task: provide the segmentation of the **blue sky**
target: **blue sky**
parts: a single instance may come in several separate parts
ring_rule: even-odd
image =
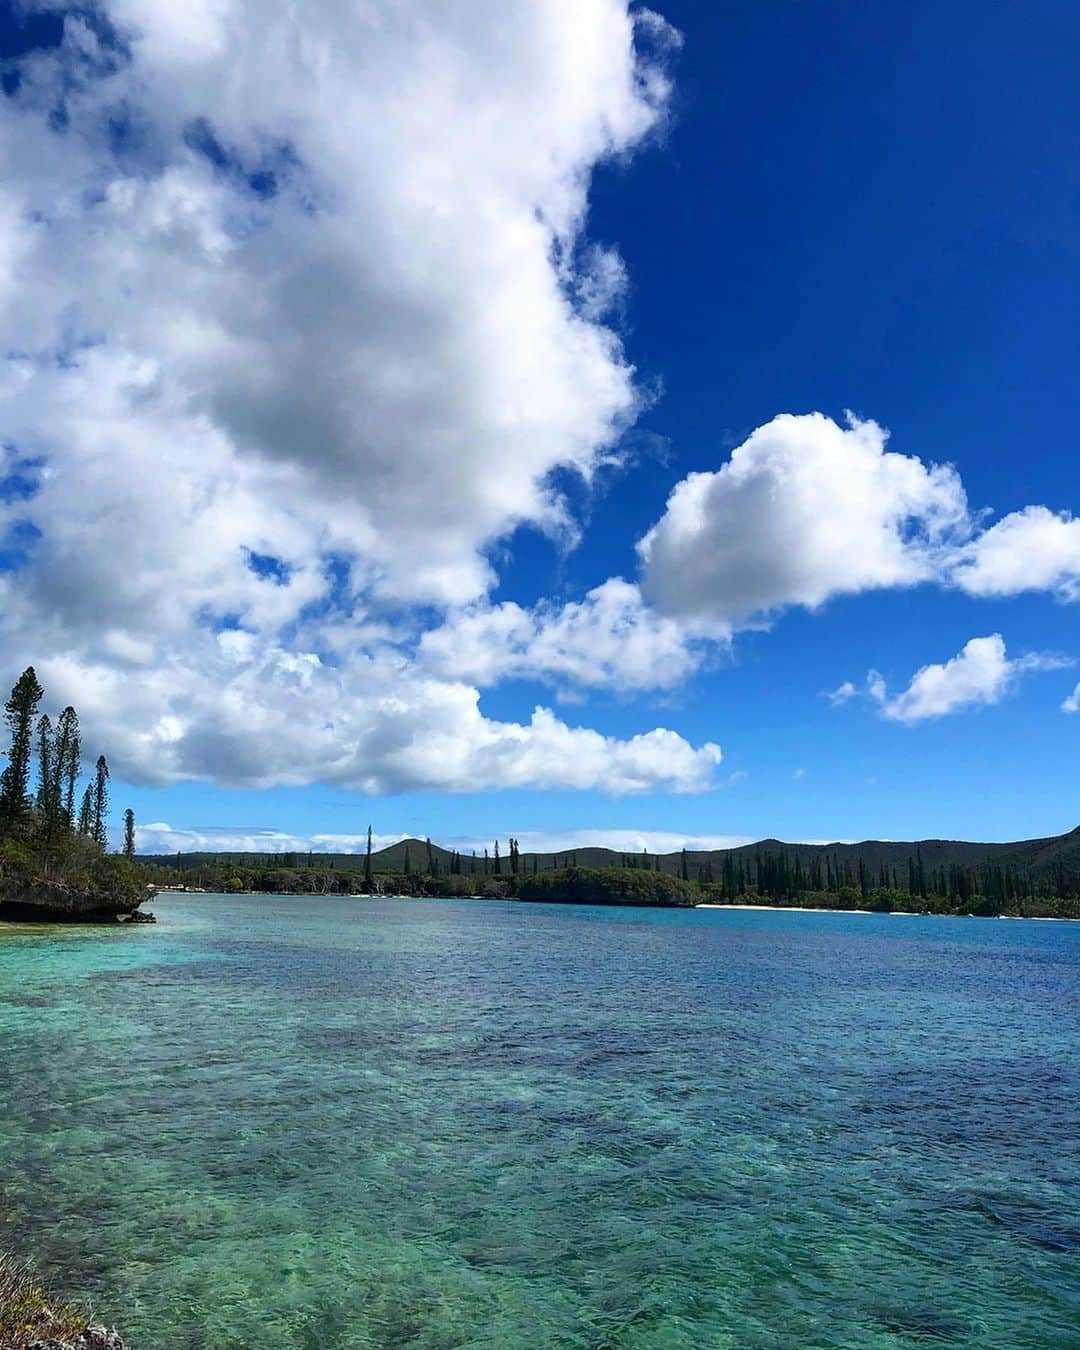
[[[1077,103],[1075,5],[674,3],[633,23],[620,3],[501,7],[404,5],[376,36],[331,1],[314,6],[304,40],[334,60],[305,67],[285,5],[266,11],[290,58],[272,95],[259,34],[240,1],[177,16],[153,0],[127,0],[51,25],[39,14],[6,19],[8,193],[0,208],[10,285],[3,299],[12,423],[0,517],[0,654],[10,675],[31,659],[115,762],[115,804],[134,806],[147,847],[286,845],[413,833],[465,844],[515,833],[526,847],[608,838],[618,847],[726,838],[1021,837],[1058,833],[1078,824],[1075,765],[1080,718],[1063,710],[1077,682],[1080,563],[1076,462]],[[694,474],[715,475],[691,538],[667,501]],[[587,595],[614,577],[630,585],[615,620]],[[830,507],[865,470],[865,483],[843,509]],[[761,492],[733,482],[739,461]]]

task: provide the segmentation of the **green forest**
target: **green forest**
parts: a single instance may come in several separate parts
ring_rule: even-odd
[[[91,777],[81,785],[83,749],[77,711],[69,705],[54,719],[39,710],[44,694],[33,667],[28,667],[16,682],[4,707],[4,719],[10,737],[0,784],[0,909],[30,914],[43,910],[50,917],[109,917],[132,912],[147,893],[147,879],[134,858],[135,823],[131,810],[125,813],[125,847],[120,855],[108,852],[109,770],[104,754],[97,757]]]
[[[478,856],[440,849],[429,840],[411,839],[377,854],[351,855],[281,854],[277,856],[186,854],[145,860],[149,876],[161,887],[195,888],[210,891],[326,895],[380,894],[443,897],[466,896],[590,903],[682,905],[702,904],[753,904],[886,912],[1080,918],[1077,880],[1062,868],[1043,877],[991,862],[980,867],[954,862],[947,867],[928,867],[917,845],[903,865],[882,864],[875,873],[861,857],[853,861],[823,849],[808,863],[796,848],[766,846],[729,852],[720,862],[697,863],[688,852],[666,855],[614,855],[614,861],[594,865],[595,850],[574,850],[558,854],[522,854],[514,838],[503,851],[498,843]],[[588,856],[589,866],[579,865],[579,854]]]

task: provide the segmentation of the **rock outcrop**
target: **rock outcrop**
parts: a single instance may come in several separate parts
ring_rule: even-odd
[[[124,1342],[115,1330],[108,1330],[103,1326],[91,1323],[75,1340],[65,1340],[49,1339],[30,1342],[28,1350],[125,1350]]]
[[[39,879],[30,881],[0,881],[0,917],[20,921],[69,922],[110,922],[138,917],[137,921],[152,921],[149,916],[138,913],[140,905],[157,892],[144,886],[87,887]]]

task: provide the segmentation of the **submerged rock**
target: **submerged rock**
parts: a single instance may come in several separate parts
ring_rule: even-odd
[[[905,1338],[952,1342],[965,1336],[971,1330],[966,1322],[942,1310],[935,1308],[917,1309],[889,1309],[879,1310],[875,1319],[880,1326]]]
[[[124,1342],[115,1330],[107,1330],[103,1325],[91,1324],[74,1340],[64,1340],[50,1339],[31,1342],[28,1350],[125,1350]]]

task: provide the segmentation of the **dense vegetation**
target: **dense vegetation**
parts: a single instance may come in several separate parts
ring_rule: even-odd
[[[757,848],[751,860],[729,854],[716,877],[710,864],[698,881],[704,898],[713,903],[754,903],[891,912],[992,915],[1001,914],[1080,918],[1080,891],[1073,876],[1060,867],[1052,876],[1039,878],[1010,866],[987,861],[981,868],[956,862],[947,867],[926,867],[920,846],[908,854],[904,868],[882,862],[875,874],[862,856],[851,861],[824,850],[814,852],[808,865],[803,863],[798,850]]]
[[[611,868],[593,869],[572,867],[528,876],[520,882],[517,893],[521,900],[592,904],[617,904],[633,906],[693,906],[702,898],[688,882],[653,871]]]
[[[427,841],[413,839],[367,856],[299,854],[269,856],[205,854],[154,859],[148,874],[158,885],[195,887],[207,890],[332,895],[375,894],[553,899],[580,898],[567,879],[573,876],[604,877],[602,903],[644,903],[633,897],[652,893],[665,898],[647,903],[753,904],[945,914],[1010,914],[1043,917],[1080,918],[1080,902],[1073,874],[1062,870],[1040,879],[1008,865],[927,867],[917,844],[903,867],[880,866],[875,876],[864,860],[845,858],[837,851],[818,849],[806,864],[799,849],[766,846],[724,854],[717,867],[710,859],[695,866],[692,854],[615,856],[616,865],[579,867],[577,858],[607,851],[579,850],[556,855],[520,854],[514,840],[506,853],[494,849],[480,857],[445,851]]]
[[[78,716],[73,706],[65,708],[55,721],[38,711],[44,693],[32,666],[17,681],[4,708],[4,719],[11,737],[0,782],[0,907],[32,911],[47,907],[58,918],[64,910],[70,917],[131,911],[146,892],[146,882],[134,860],[134,818],[128,811],[124,857],[107,853],[109,768],[104,755],[97,757],[93,775],[79,794],[82,748]],[[31,788],[36,761],[36,790]]]

